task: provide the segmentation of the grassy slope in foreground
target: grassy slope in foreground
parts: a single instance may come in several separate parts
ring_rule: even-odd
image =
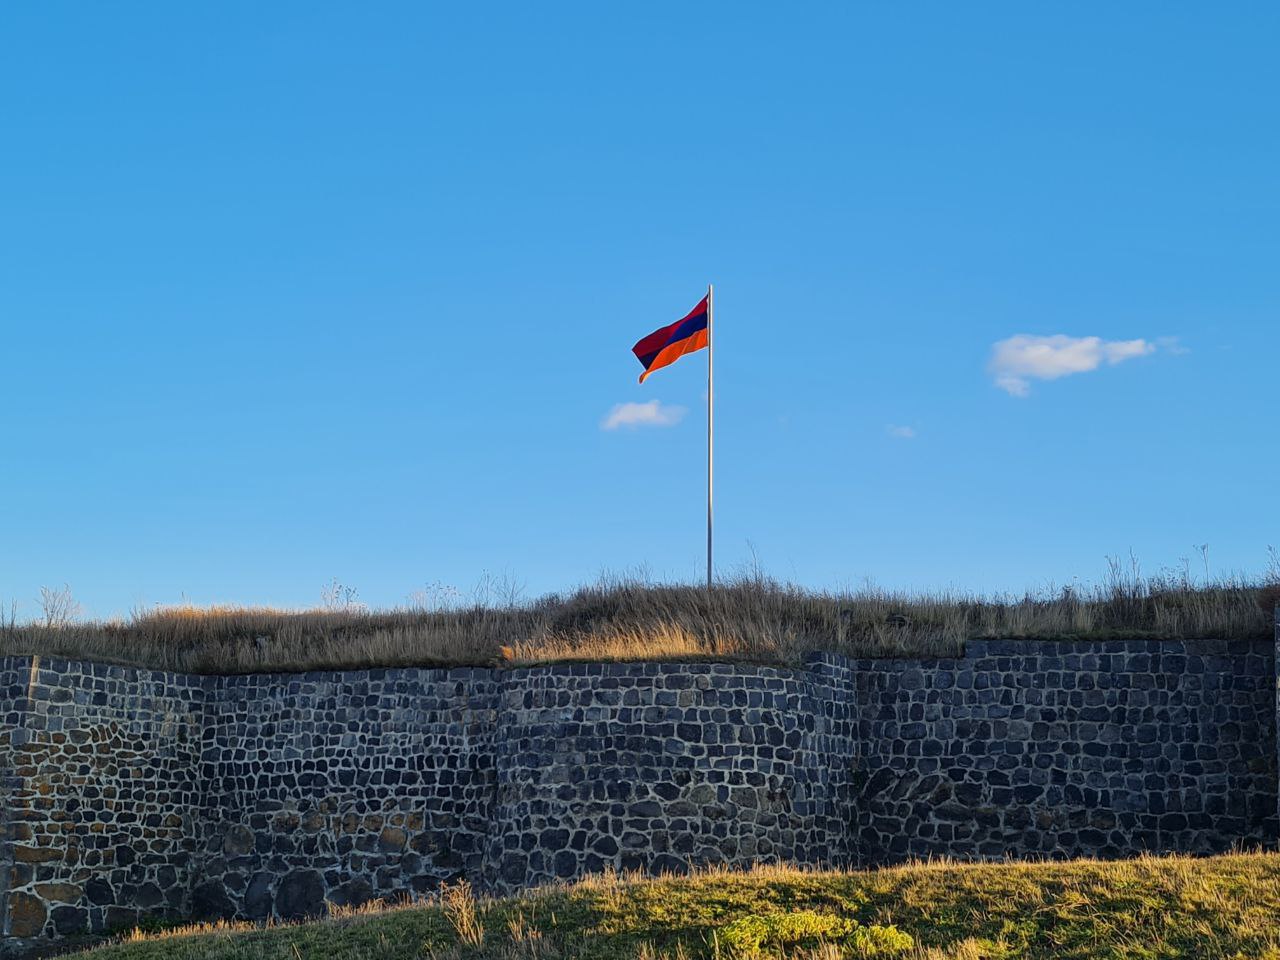
[[[100,948],[87,954],[88,960],[202,960],[437,957],[441,960],[511,960],[613,958],[699,958],[743,956],[725,944],[724,929],[737,918],[809,911],[852,918],[864,924],[894,925],[916,941],[906,952],[860,950],[848,936],[838,948],[809,941],[785,950],[769,949],[754,956],[834,960],[838,957],[899,956],[931,960],[1021,957],[1066,958],[1280,958],[1280,855],[1254,853],[1201,859],[1157,858],[1117,862],[963,865],[936,863],[860,872],[810,872],[767,867],[743,874],[715,872],[692,877],[625,881],[602,879],[477,906],[477,922],[484,927],[481,946],[460,944],[456,930],[466,927],[465,914],[436,905],[414,906],[296,926],[175,934]]]

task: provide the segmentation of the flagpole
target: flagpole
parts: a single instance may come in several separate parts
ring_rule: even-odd
[[[707,587],[710,594],[713,581],[713,542],[712,538],[713,522],[712,496],[713,492],[713,286],[709,283],[707,298],[707,337],[708,359],[707,418]]]

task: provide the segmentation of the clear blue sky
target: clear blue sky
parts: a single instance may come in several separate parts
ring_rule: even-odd
[[[171,601],[313,604],[333,576],[384,606],[435,580],[467,590],[486,572],[513,574],[534,594],[644,565],[655,577],[698,578],[703,547],[705,353],[685,359],[639,386],[632,342],[680,316],[716,283],[718,557],[728,572],[755,553],[771,573],[815,587],[849,584],[1015,590],[1101,574],[1105,555],[1134,552],[1151,571],[1209,543],[1213,571],[1260,571],[1280,533],[1275,506],[1280,460],[1274,427],[1280,353],[1280,17],[1274,4],[688,4],[158,3],[9,3],[0,13],[0,592],[32,615],[39,585],[69,583],[93,615]],[[602,429],[615,405],[655,401],[658,424]]]

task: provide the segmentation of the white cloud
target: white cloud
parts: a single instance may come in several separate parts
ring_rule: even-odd
[[[684,407],[673,405],[664,405],[656,399],[645,402],[630,402],[615,405],[601,424],[602,430],[614,430],[620,427],[657,426],[662,427],[675,425],[684,417],[687,411]]]
[[[1028,396],[1031,379],[1050,380],[1072,374],[1093,371],[1103,364],[1114,365],[1130,359],[1155,352],[1157,345],[1144,339],[1121,341],[1105,341],[1098,337],[1040,336],[1020,334],[994,344],[988,370],[993,376],[996,386],[1014,396],[1023,397]]]
[[[901,439],[914,439],[917,435],[916,430],[910,426],[890,424],[886,426],[886,430],[889,436]]]

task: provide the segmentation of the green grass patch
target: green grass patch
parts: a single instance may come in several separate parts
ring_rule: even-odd
[[[765,867],[741,874],[727,871],[656,880],[603,878],[499,900],[476,899],[464,888],[431,903],[358,913],[295,926],[195,928],[150,935],[89,951],[88,960],[429,960],[747,960],[905,957],[926,960],[1122,958],[1203,958],[1280,960],[1280,854],[1242,854],[1205,858],[1146,858],[1133,861],[966,865],[936,863],[857,872],[817,872]]]

